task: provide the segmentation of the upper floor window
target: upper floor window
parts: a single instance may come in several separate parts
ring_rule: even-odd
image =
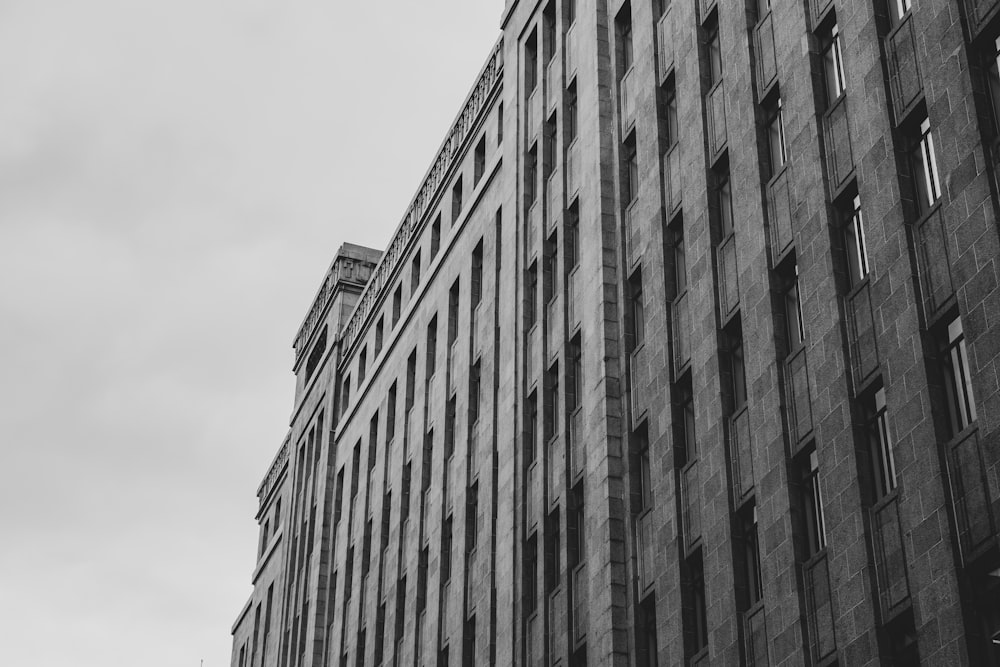
[[[377,322],[375,332],[374,353],[376,356],[380,353],[383,346],[384,330],[384,315],[382,315]]]
[[[441,231],[441,215],[438,214],[431,226],[431,235],[430,250],[431,258],[435,257],[440,247]]]
[[[953,436],[966,428],[977,418],[969,368],[967,351],[961,319],[957,316],[942,329],[942,337],[940,341],[942,370],[948,409],[950,431]]]
[[[805,337],[799,286],[799,273],[797,263],[793,263],[784,276],[785,287],[783,297],[785,326],[789,353],[798,350],[804,342]]]
[[[673,270],[675,295],[679,295],[686,290],[687,284],[686,255],[683,227],[680,220],[669,227],[669,238]]]
[[[634,60],[632,23],[629,10],[627,6],[618,22],[621,51],[622,74],[627,73],[632,66]]]
[[[476,146],[474,157],[474,185],[478,184],[485,172],[486,158],[486,138],[484,135]]]
[[[990,96],[994,136],[1000,135],[1000,35],[994,41],[990,42],[990,47],[986,55],[985,67],[986,71],[987,85]]]
[[[855,287],[865,279],[869,272],[869,263],[865,236],[864,221],[861,210],[860,197],[856,196],[852,199],[851,211],[844,227],[844,239],[846,256],[851,288]]]
[[[741,329],[737,325],[733,330],[726,333],[728,348],[726,356],[727,368],[729,375],[729,388],[731,396],[732,406],[731,414],[735,414],[745,405],[747,398],[747,393],[744,352]]]
[[[525,58],[524,62],[525,70],[525,89],[529,95],[534,91],[537,85],[538,75],[537,33],[533,32],[526,42],[525,49]]]
[[[919,214],[922,215],[934,205],[940,197],[941,193],[938,169],[936,162],[936,153],[929,119],[925,118],[919,123],[919,134],[912,143],[910,154],[910,159],[916,202]]]
[[[411,294],[415,293],[419,284],[421,275],[421,260],[420,251],[417,250],[411,263]]]
[[[638,199],[639,191],[639,171],[637,159],[637,153],[634,132],[629,141],[623,146],[625,167],[623,175],[624,176],[623,191],[623,198],[627,206],[634,202]]]
[[[804,515],[806,534],[807,556],[811,558],[826,547],[825,524],[825,516],[822,502],[817,453],[814,448],[809,454],[803,472],[802,499],[805,511]]]
[[[786,149],[783,125],[782,102],[779,96],[773,103],[765,106],[766,125],[771,173],[771,177],[775,176],[784,164],[786,160]]]
[[[459,219],[462,210],[463,204],[463,185],[462,178],[460,175],[457,179],[453,188],[452,197],[452,224]]]
[[[888,0],[890,19],[893,27],[900,24],[910,10],[912,5],[912,0]]]
[[[675,145],[679,138],[678,129],[677,102],[675,78],[671,76],[663,88],[663,101],[665,140],[666,146],[671,147]]]
[[[846,90],[846,80],[843,66],[842,45],[838,25],[835,21],[821,36],[822,54],[824,73],[824,80],[826,87],[827,107],[831,106]]]
[[[641,269],[636,271],[629,280],[629,287],[632,309],[632,327],[634,339],[634,347],[636,348],[643,344],[644,338],[645,321],[643,296],[642,277]]]
[[[733,231],[733,211],[731,189],[728,170],[718,176],[716,193],[720,224],[720,241],[726,239]]]
[[[528,153],[525,167],[525,200],[529,205],[535,202],[537,189],[537,173],[538,165],[537,144],[532,146]]]
[[[721,50],[718,27],[713,25],[708,32],[706,43],[706,53],[708,64],[709,85],[710,89],[722,80],[722,67]]]
[[[367,357],[367,346],[363,346],[360,352],[358,364],[358,378],[359,386],[364,380],[366,375]]]
[[[566,92],[566,101],[565,141],[567,146],[575,140],[578,132],[578,102],[575,81]]]
[[[870,399],[866,401],[865,406],[867,425],[867,437],[873,474],[874,493],[876,503],[897,487],[896,469],[891,439],[889,432],[884,388],[879,388]]]
[[[393,296],[392,305],[392,326],[395,326],[400,317],[402,301],[402,284],[396,286]]]

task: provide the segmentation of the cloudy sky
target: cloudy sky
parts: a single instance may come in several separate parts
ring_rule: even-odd
[[[501,0],[298,0],[0,0],[0,404],[0,642],[4,665],[99,667],[222,667],[230,662],[230,625],[248,595],[256,541],[255,490],[285,432],[292,405],[291,341],[333,254],[343,240],[384,247],[498,34]]]

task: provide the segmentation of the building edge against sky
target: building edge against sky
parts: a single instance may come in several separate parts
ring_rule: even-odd
[[[233,626],[233,667],[349,665],[1000,664],[994,639],[1000,632],[1000,320],[998,194],[1000,0],[755,0],[748,1],[509,0],[502,13],[502,33],[385,252],[343,244],[294,340],[296,391],[289,432],[258,490],[261,533],[251,595]]]

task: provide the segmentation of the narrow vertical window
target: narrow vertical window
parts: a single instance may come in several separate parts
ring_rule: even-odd
[[[481,361],[477,361],[470,369],[469,404],[469,421],[470,425],[474,425],[478,422],[480,413],[481,391]]]
[[[942,352],[941,357],[948,408],[950,430],[953,436],[965,429],[977,418],[975,404],[973,396],[966,344],[961,319],[956,317],[943,329]]]
[[[345,414],[350,404],[350,393],[351,387],[350,374],[346,375],[343,383],[342,396],[342,414]]]
[[[733,231],[734,227],[731,188],[728,171],[718,175],[716,194],[720,225],[720,241],[725,240]]]
[[[638,467],[636,481],[638,488],[637,498],[638,502],[636,513],[641,514],[653,507],[653,500],[651,466],[649,444],[646,425],[644,422],[633,435]]]
[[[734,330],[727,332],[728,346],[727,357],[731,398],[732,400],[732,414],[737,413],[745,404],[747,397],[744,354],[741,329],[738,325]]]
[[[441,216],[439,213],[433,222],[431,229],[431,258],[435,257],[440,247],[441,227]]]
[[[567,406],[567,412],[573,412],[580,405],[582,398],[582,350],[580,344],[580,339],[579,335],[569,342],[568,351],[568,363],[567,394],[566,398]]]
[[[578,132],[578,102],[575,82],[567,91],[566,100],[565,142],[567,146],[575,140]]]
[[[441,565],[440,569],[441,575],[441,580],[444,584],[450,580],[452,571],[452,548],[453,536],[452,517],[450,514],[445,520],[442,532],[441,551]]]
[[[486,160],[486,138],[484,135],[480,140],[476,147],[474,155],[474,186],[477,185],[482,178],[485,172]]]
[[[504,122],[503,105],[502,101],[498,103],[497,124],[497,142],[498,146],[502,145],[503,141],[503,130]]]
[[[722,80],[722,62],[718,28],[717,26],[712,26],[709,30],[706,42],[706,46],[708,65],[709,85],[709,89],[712,88]]]
[[[524,63],[525,69],[525,89],[529,95],[534,91],[537,85],[538,75],[537,33],[533,32],[526,42],[525,49],[525,59]]]
[[[844,227],[844,237],[845,249],[851,288],[855,287],[865,279],[869,272],[869,264],[863,217],[861,209],[860,197],[855,196],[852,201],[851,209]]]
[[[415,293],[419,284],[421,275],[421,259],[420,252],[418,249],[414,255],[411,265],[411,274],[410,278],[411,282],[411,294]]]
[[[366,376],[367,366],[367,346],[363,346],[359,354],[358,367],[358,381],[359,385],[363,382]]]
[[[448,322],[447,339],[449,346],[457,340],[458,334],[460,294],[460,279],[456,279],[452,285],[449,291]]]
[[[645,323],[642,278],[641,269],[636,271],[629,280],[629,287],[631,303],[632,321],[632,331],[634,338],[634,349],[642,345],[644,338]]]
[[[916,140],[911,151],[910,159],[913,181],[919,214],[923,215],[937,202],[941,194],[934,142],[929,120],[925,118],[919,123],[919,136]]]
[[[567,216],[567,223],[565,227],[566,238],[564,264],[567,273],[577,266],[579,259],[579,236],[578,215],[577,208],[573,207],[569,212]]]
[[[557,117],[554,112],[547,120],[544,127],[543,162],[544,176],[547,180],[557,166]]]
[[[793,262],[784,273],[785,288],[783,296],[784,314],[787,341],[789,354],[799,349],[805,340],[804,325],[799,287],[799,273],[797,263]]]
[[[531,536],[525,543],[524,564],[524,590],[523,601],[525,614],[529,616],[536,610],[537,606],[538,552],[537,554],[537,533]]]
[[[756,505],[752,505],[741,512],[740,520],[742,532],[744,556],[744,573],[747,595],[747,609],[751,608],[761,600],[763,595],[763,586],[759,545],[759,537]]]
[[[683,227],[679,219],[677,223],[670,226],[668,235],[670,247],[670,255],[672,260],[675,296],[686,291],[687,283],[686,254]]]
[[[538,278],[537,261],[528,268],[525,289],[525,309],[526,327],[529,328],[533,326],[537,320]]]
[[[402,301],[402,284],[396,286],[396,288],[393,294],[392,307],[392,326],[394,327],[397,323],[400,317]]]
[[[482,298],[483,255],[483,242],[481,239],[473,251],[470,289],[471,293],[471,303],[473,310],[479,304]]]
[[[624,75],[630,70],[633,64],[634,58],[632,24],[630,12],[627,6],[618,21],[619,36],[621,51],[621,74]]]
[[[821,36],[821,44],[827,108],[831,107],[846,90],[846,81],[843,64],[842,45],[838,24],[834,22]]]
[[[679,138],[678,129],[678,118],[676,88],[674,76],[670,76],[663,89],[663,95],[664,121],[666,138],[665,145],[669,148],[674,146],[677,142]]]
[[[874,500],[878,502],[896,488],[897,483],[896,472],[892,443],[889,433],[885,394],[884,388],[879,388],[865,406],[867,415],[867,437],[873,473],[874,493]]]
[[[639,171],[637,159],[637,152],[634,133],[630,138],[623,146],[625,167],[623,174],[623,180],[622,195],[627,207],[638,199],[639,191]]]
[[[435,315],[428,324],[426,338],[426,375],[428,379],[434,376],[436,369],[437,322],[437,316]],[[412,399],[409,403],[412,407]]]
[[[803,483],[802,488],[807,545],[807,554],[810,559],[826,547],[825,519],[822,501],[817,452],[813,449],[809,454],[803,470]]]
[[[375,332],[374,353],[376,357],[380,353],[383,346],[384,330],[384,315],[379,317],[376,325]]]
[[[538,409],[537,392],[532,392],[528,399],[526,409],[525,440],[525,464],[527,465],[536,460],[537,452],[538,422]]]
[[[463,181],[461,176],[459,176],[454,184],[452,192],[452,224],[454,224],[460,217],[463,206]]]
[[[782,106],[781,97],[765,107],[766,123],[770,165],[770,176],[774,178],[786,161],[786,149],[783,125]]]
[[[538,165],[537,144],[534,144],[528,152],[525,167],[525,201],[529,205],[535,202],[537,189]]]

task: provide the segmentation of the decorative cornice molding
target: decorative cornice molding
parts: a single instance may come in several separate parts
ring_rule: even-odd
[[[262,506],[269,496],[288,461],[289,451],[290,435],[284,441],[269,469],[258,489],[257,495],[260,503]]]
[[[381,260],[376,267],[361,296],[344,331],[342,341],[345,354],[352,348],[360,335],[372,310],[390,279],[396,272],[399,263],[412,237],[419,228],[425,214],[436,199],[439,191],[470,131],[476,126],[484,106],[502,80],[503,55],[501,38],[497,43],[482,70],[459,115],[398,228]]]

